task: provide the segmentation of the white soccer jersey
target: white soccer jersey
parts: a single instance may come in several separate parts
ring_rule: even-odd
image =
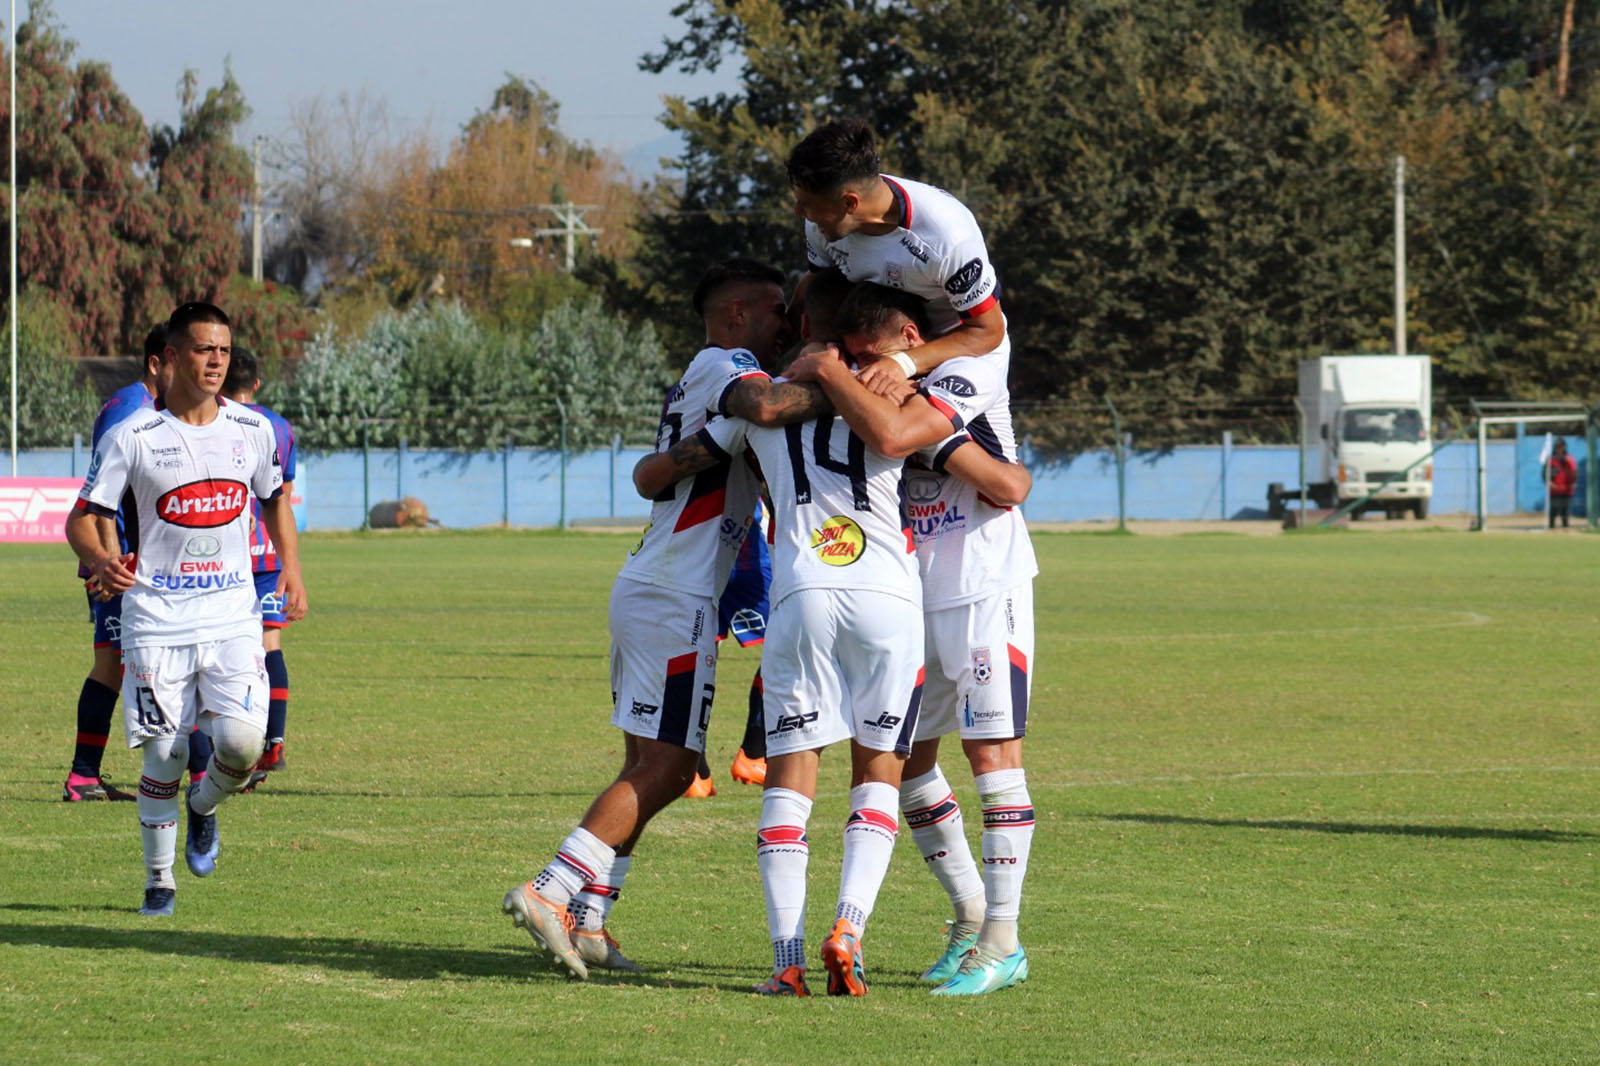
[[[934,407],[951,419],[954,436],[920,452],[907,464],[905,484],[908,511],[924,587],[925,609],[932,610],[974,602],[1031,580],[1039,571],[1021,510],[993,505],[968,483],[943,471],[946,458],[962,443],[971,439],[998,460],[1018,462],[1003,366],[990,356],[953,358],[931,371],[919,389]]]
[[[751,517],[758,494],[758,481],[746,462],[724,463],[679,481],[654,502],[649,524],[620,571],[620,577],[698,595],[721,596],[736,554],[751,526]],[[696,355],[677,384],[667,394],[658,430],[656,451],[663,452],[725,410],[726,397],[739,380],[768,377],[755,356],[747,350],[706,347]]]
[[[712,420],[701,434],[711,449],[733,458],[748,448],[757,456],[773,503],[775,535],[770,603],[775,607],[790,593],[803,589],[868,589],[890,593],[921,604],[921,593],[914,552],[905,524],[900,489],[903,462],[872,451],[843,421],[831,415],[768,429],[734,418]]]
[[[909,180],[882,175],[901,209],[901,226],[885,236],[853,233],[830,243],[813,222],[804,223],[808,261],[815,270],[836,267],[853,282],[869,281],[913,293],[925,301],[935,336],[954,330],[962,319],[975,317],[996,305],[999,284],[980,229],[973,215],[961,202],[943,189]],[[1009,356],[1008,335],[995,353]]]
[[[135,583],[122,597],[122,648],[185,645],[252,635],[259,638],[262,617],[253,581],[249,541],[251,514],[250,495],[269,500],[280,492],[284,479],[273,431],[267,421],[243,406],[220,400],[217,418],[202,427],[183,423],[164,410],[124,421],[104,437],[95,451],[80,498],[100,512],[114,512],[125,490],[131,490],[138,513]]]

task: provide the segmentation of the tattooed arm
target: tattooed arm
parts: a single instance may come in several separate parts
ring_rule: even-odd
[[[801,421],[831,412],[833,408],[825,393],[816,385],[757,378],[750,378],[739,382],[731,389],[724,403],[726,412],[759,426],[770,427]]]
[[[633,477],[636,489],[643,498],[654,500],[667,493],[678,480],[711,467],[727,459],[727,455],[712,442],[708,434],[701,430],[681,440],[665,452],[654,453],[643,458],[635,466]]]

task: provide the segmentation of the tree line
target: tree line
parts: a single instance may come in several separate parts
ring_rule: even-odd
[[[1434,356],[1436,396],[1449,405],[1475,398],[1594,399],[1600,394],[1600,290],[1588,270],[1600,251],[1600,1],[1379,0],[881,0],[686,0],[675,9],[682,32],[637,62],[647,70],[737,68],[733,93],[667,101],[666,124],[685,138],[673,170],[650,182],[629,177],[616,159],[562,133],[558,105],[530,79],[511,75],[445,146],[390,130],[381,104],[359,97],[302,104],[289,139],[270,148],[268,284],[244,280],[248,155],[232,142],[246,105],[231,75],[215,90],[185,82],[180,129],[146,129],[102,64],[79,63],[48,5],[39,3],[19,34],[22,283],[35,337],[64,329],[75,352],[128,350],[174,298],[212,295],[241,316],[241,333],[267,354],[284,402],[334,445],[338,417],[412,423],[461,446],[497,445],[508,423],[476,415],[454,433],[441,428],[454,400],[470,394],[528,422],[562,373],[593,382],[591,357],[641,383],[629,411],[701,342],[685,294],[708,262],[747,253],[798,271],[805,261],[782,164],[791,144],[825,118],[863,115],[880,133],[886,170],[947,187],[971,206],[986,230],[1014,340],[1013,391],[1022,428],[1042,447],[1078,448],[1108,397],[1152,440],[1180,440],[1249,413],[1257,437],[1291,435],[1295,361],[1310,354],[1392,349],[1394,157],[1406,157],[1408,348]],[[466,364],[409,355],[403,390],[351,407],[348,391],[316,393],[310,383],[357,379],[366,355],[437,328],[492,353],[519,392],[448,384]],[[557,244],[527,239],[560,203],[597,204],[574,273],[564,272]],[[569,346],[583,334],[632,338],[639,356]],[[624,402],[596,393],[595,411]],[[543,324],[560,307],[569,324]]]

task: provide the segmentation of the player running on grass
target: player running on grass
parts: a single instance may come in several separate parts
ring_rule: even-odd
[[[657,495],[645,533],[620,571],[610,599],[612,723],[624,732],[624,769],[594,802],[542,873],[505,894],[502,908],[576,978],[586,978],[590,966],[636,970],[605,930],[605,921],[622,888],[636,842],[651,818],[685,792],[704,747],[715,685],[717,605],[735,555],[749,531],[758,486],[746,463],[723,463]],[[706,326],[707,342],[666,397],[656,447],[664,451],[716,414],[735,414],[769,425],[806,417],[827,406],[816,387],[774,383],[765,370],[785,349],[788,331],[781,273],[770,265],[737,258],[710,268],[696,287],[692,304]]]
[[[1016,931],[1035,817],[1021,764],[1033,658],[1032,581],[1038,568],[1022,516],[1015,508],[1031,483],[1017,461],[1002,360],[991,357],[951,359],[926,376],[917,395],[901,405],[876,395],[859,383],[832,349],[812,348],[789,369],[798,380],[816,379],[833,400],[842,418],[873,447],[891,454],[915,454],[921,463],[908,465],[906,487],[924,592],[927,673],[924,709],[900,793],[901,806],[925,860],[950,896],[956,914],[944,956],[923,975],[941,996],[979,994],[1025,981],[1029,967]],[[889,351],[918,351],[924,344],[919,301],[883,286],[863,285],[846,301],[841,324],[846,349],[859,361],[881,360]],[[983,804],[982,878],[973,862],[959,807],[937,763],[939,737],[959,731]],[[1018,474],[1019,483],[997,496],[990,484],[973,485],[959,476],[961,460],[976,449]]]
[[[62,792],[63,801],[134,800],[133,796],[103,782],[101,768],[121,679],[121,595],[105,597],[91,582],[87,592],[93,632],[93,664],[80,692],[77,708],[77,732],[73,758]],[[91,455],[109,430],[127,419],[151,411],[161,391],[162,357],[166,341],[164,324],[151,329],[144,342],[144,373],[140,380],[116,391],[100,410],[92,428]],[[115,519],[101,519],[105,550],[121,555],[133,550],[137,540],[136,520],[126,499],[116,509]],[[89,569],[80,563],[79,578],[87,581],[91,575]]]
[[[172,914],[175,901],[174,863],[181,778],[190,730],[197,724],[214,738],[215,752],[204,779],[188,788],[185,859],[196,877],[213,873],[219,851],[215,811],[223,801],[243,787],[263,745],[268,691],[260,639],[260,611],[250,574],[248,496],[263,500],[263,519],[278,546],[282,565],[279,583],[289,617],[299,619],[306,611],[292,510],[281,492],[282,472],[271,428],[252,412],[218,398],[230,358],[231,336],[227,315],[208,303],[188,303],[177,308],[169,320],[163,361],[172,367],[162,409],[116,427],[96,449],[79,503],[66,522],[67,540],[104,589],[123,593],[124,704],[128,744],[144,752],[138,803],[147,879],[141,914]],[[110,516],[127,490],[133,492],[140,533],[138,557],[106,551],[99,539],[95,516]]]

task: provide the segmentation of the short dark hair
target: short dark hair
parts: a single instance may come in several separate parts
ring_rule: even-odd
[[[788,156],[786,167],[791,185],[819,195],[833,194],[846,184],[878,177],[881,169],[874,131],[866,121],[858,119],[843,119],[830,122],[816,129],[795,145]]]
[[[220,308],[207,302],[191,301],[179,305],[171,314],[166,324],[165,329],[168,342],[179,333],[187,332],[190,326],[197,323],[216,324],[226,326],[231,326],[229,318]]]
[[[166,347],[167,339],[167,329],[164,323],[155,326],[148,332],[143,344],[143,353],[146,358],[161,355]]]
[[[804,309],[810,332],[809,340],[827,342],[839,340],[839,315],[844,302],[853,289],[853,283],[836,267],[813,272],[805,292]]]
[[[876,338],[899,328],[903,320],[910,320],[925,336],[929,329],[925,303],[920,298],[902,290],[864,281],[853,288],[841,307],[839,313],[840,334],[851,334]]]
[[[707,302],[721,289],[729,284],[744,283],[776,284],[781,290],[786,279],[782,272],[770,264],[744,257],[734,257],[712,266],[705,271],[695,288],[692,301],[695,314],[703,319]]]
[[[221,391],[225,396],[231,396],[248,391],[254,387],[258,379],[258,362],[253,353],[247,348],[240,345],[232,345],[229,368],[226,373]]]

